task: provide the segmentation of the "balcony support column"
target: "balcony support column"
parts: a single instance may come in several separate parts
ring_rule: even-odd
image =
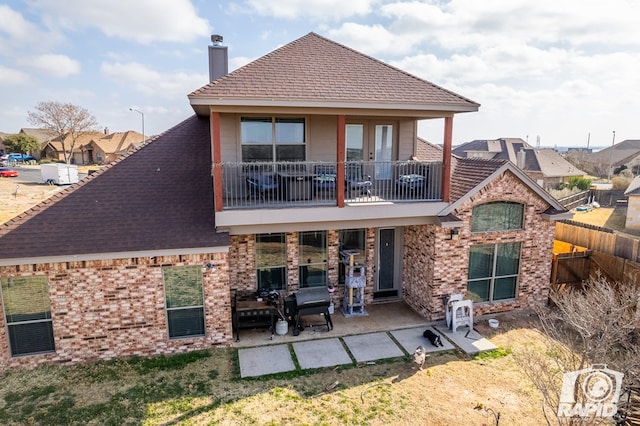
[[[345,207],[345,200],[344,196],[345,192],[345,169],[346,147],[346,122],[345,115],[337,115],[337,146],[336,153],[337,151],[336,166],[336,192],[337,206],[341,208]]]
[[[453,116],[449,117],[445,117],[444,127],[443,150],[442,186],[442,198],[444,202],[450,202],[451,173],[452,159],[452,140]]]
[[[220,113],[217,111],[211,111],[210,123],[212,162],[212,171],[214,190],[214,206],[215,212],[222,212],[224,207],[223,202],[223,184],[222,177],[221,144],[220,121]]]

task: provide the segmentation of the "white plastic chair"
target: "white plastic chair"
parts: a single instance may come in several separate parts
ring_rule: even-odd
[[[447,326],[454,332],[456,332],[457,328],[461,326],[468,326],[470,331],[473,327],[473,300],[463,300],[462,294],[452,294],[448,300],[445,315]]]

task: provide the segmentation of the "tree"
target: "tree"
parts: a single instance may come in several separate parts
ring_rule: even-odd
[[[34,137],[30,135],[24,134],[16,134],[8,136],[3,140],[8,152],[14,152],[24,154],[35,152],[39,152],[41,147],[39,141]]]
[[[28,112],[28,121],[32,124],[50,131],[56,134],[61,143],[65,162],[69,164],[72,158],[72,154],[78,137],[81,133],[93,130],[97,127],[97,122],[94,116],[86,109],[70,103],[64,103],[53,101],[45,101],[37,104],[33,112]]]
[[[593,418],[572,418],[559,421],[556,417],[560,395],[562,378],[564,373],[581,370],[595,364],[605,364],[611,369],[624,373],[623,389],[637,388],[640,384],[640,291],[640,287],[631,283],[610,283],[600,276],[590,278],[581,288],[567,289],[551,297],[553,307],[538,309],[546,344],[545,349],[531,347],[516,358],[519,364],[543,396],[543,408],[549,425],[553,419],[562,424],[592,424]],[[618,406],[627,410],[622,397]]]

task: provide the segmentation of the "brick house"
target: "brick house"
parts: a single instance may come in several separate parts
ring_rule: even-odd
[[[227,75],[225,46],[210,45],[211,83],[188,95],[196,114],[118,160],[0,227],[0,277],[3,311],[0,329],[0,368],[52,362],[75,362],[135,355],[166,354],[233,344],[231,294],[268,289],[290,294],[307,287],[336,287],[332,300],[339,306],[345,293],[343,251],[354,250],[365,271],[365,303],[403,301],[429,321],[443,318],[443,297],[459,292],[474,300],[476,312],[487,313],[527,307],[547,300],[555,221],[569,213],[509,161],[458,158],[451,155],[454,114],[477,111],[479,104],[320,36],[311,33]],[[443,120],[443,150],[417,139],[417,121],[425,119]]]

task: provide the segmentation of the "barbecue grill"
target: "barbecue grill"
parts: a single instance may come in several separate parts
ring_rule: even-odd
[[[324,287],[302,288],[292,296],[285,299],[285,313],[294,319],[294,334],[301,330],[301,317],[309,315],[320,314],[324,316],[325,321],[328,331],[333,330],[333,325],[329,311],[331,300],[329,291]]]

